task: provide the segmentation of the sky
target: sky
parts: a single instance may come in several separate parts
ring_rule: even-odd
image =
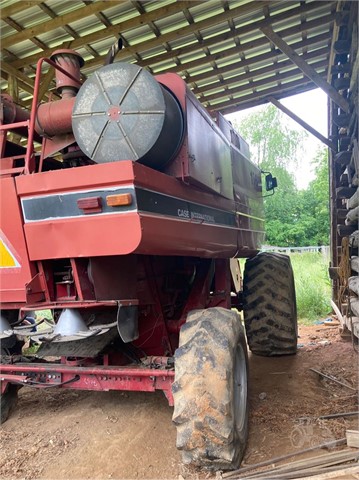
[[[281,103],[320,133],[327,137],[327,96],[322,90],[318,89],[313,90],[280,100]],[[314,179],[314,174],[311,162],[314,158],[317,150],[323,146],[327,148],[326,146],[310,133],[308,133],[303,143],[303,150],[299,152],[298,167],[294,172],[296,182],[298,189],[305,189],[308,185],[310,181]],[[263,107],[254,107],[254,108],[231,114],[225,117],[229,120],[236,119],[240,122],[249,114],[257,111]],[[300,130],[304,130],[299,124],[283,113],[283,117],[288,123],[288,127]]]

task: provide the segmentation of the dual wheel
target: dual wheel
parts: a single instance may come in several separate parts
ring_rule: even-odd
[[[246,444],[248,429],[248,361],[246,340],[251,351],[256,354],[266,356],[274,356],[295,354],[297,345],[297,317],[293,274],[289,257],[279,254],[261,253],[247,261],[244,276],[244,314],[245,332],[237,312],[220,308],[212,308],[190,312],[180,332],[179,346],[175,354],[175,380],[173,386],[174,406],[173,421],[177,428],[177,446],[182,452],[183,462],[215,469],[232,469],[238,467],[242,459]]]

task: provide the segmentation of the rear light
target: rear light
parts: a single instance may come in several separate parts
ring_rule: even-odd
[[[107,205],[113,207],[120,206],[124,206],[131,205],[132,203],[132,197],[131,193],[125,193],[121,194],[117,194],[106,196],[106,201]]]
[[[85,214],[94,213],[98,213],[102,211],[102,198],[100,197],[86,197],[77,200],[77,204],[78,208],[82,210]]]

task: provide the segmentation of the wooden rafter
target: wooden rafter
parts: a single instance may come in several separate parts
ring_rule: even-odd
[[[290,60],[285,60],[279,62],[274,65],[271,64],[265,67],[257,69],[252,72],[250,71],[243,73],[237,75],[232,77],[226,81],[226,86],[230,87],[242,82],[254,81],[257,77],[272,73],[279,72],[284,69],[290,68],[292,75],[296,74],[299,70],[292,63]],[[202,86],[194,88],[192,92],[197,95],[203,94],[206,95],[207,93],[217,89],[221,86],[216,82],[214,82],[206,86]],[[316,51],[315,52],[311,52],[304,55],[306,60],[316,59],[318,55]],[[327,52],[329,55],[329,50],[326,46],[325,48],[321,49],[321,58]],[[328,60],[324,59],[318,61],[321,62],[321,66],[326,66]],[[267,80],[270,77],[265,77],[263,81]]]
[[[41,102],[45,95],[48,91],[51,83],[54,77],[54,68],[50,67],[46,74],[44,76],[41,82],[38,95],[38,102]]]
[[[72,22],[80,20],[97,12],[105,10],[119,3],[115,0],[103,0],[81,8],[79,8],[69,13],[59,16],[47,21],[26,29],[2,39],[2,48],[7,48],[14,44],[21,42],[50,31],[56,28],[63,27]]]
[[[124,21],[110,27],[102,29],[90,34],[82,36],[81,38],[73,40],[71,43],[71,49],[81,48],[86,42],[91,44],[114,36],[118,38],[118,34],[130,30],[139,26],[139,16]],[[169,16],[182,10],[186,6],[190,7],[194,3],[191,1],[183,1],[171,4],[164,7],[160,7],[152,11],[145,14],[141,15],[141,23],[145,24],[150,21]],[[11,62],[12,66],[19,68],[35,63],[43,56],[50,56],[53,50],[54,49],[48,49],[43,52],[29,56],[15,62]]]
[[[58,18],[58,17],[52,9],[44,3],[40,3],[42,4],[39,4],[39,8],[51,18],[53,19]],[[75,39],[80,37],[80,35],[72,28],[68,25],[64,25],[62,28],[73,38]],[[84,48],[94,57],[99,57],[99,55],[96,51],[92,46],[88,44],[84,44]]]
[[[33,94],[34,86],[34,81],[24,74],[5,62],[1,62],[1,70],[3,70],[7,75],[11,75],[16,77],[17,79],[21,81],[21,84],[19,81],[18,86],[28,93]],[[47,93],[46,96],[49,96],[49,93]]]
[[[117,12],[114,8],[105,15],[106,10],[99,5],[105,4],[108,9],[119,1],[89,0],[77,0],[73,12],[65,9],[60,14],[50,0],[15,0],[10,6],[0,10],[6,24],[4,28],[5,36],[2,43],[3,62],[1,66],[2,83],[1,89],[6,91],[7,81],[16,76],[19,90],[19,104],[24,105],[31,101],[33,91],[34,67],[39,57],[50,56],[56,48],[70,48],[88,52],[82,74],[90,74],[104,63],[104,51],[115,39],[122,38],[124,47],[117,55],[115,61],[128,61],[146,68],[152,73],[174,72],[181,75],[204,104],[212,109],[227,113],[231,110],[244,108],[269,101],[271,96],[277,99],[315,87],[314,81],[302,76],[302,70],[271,40],[259,29],[270,28],[306,62],[322,75],[323,69],[327,69],[333,27],[336,21],[341,21],[341,13],[336,10],[337,1],[324,2],[319,0],[292,2],[281,0],[271,0],[239,2],[234,3],[229,0],[207,0],[189,1],[164,0],[149,3],[136,0],[123,0],[127,5]],[[51,73],[44,73],[41,82],[40,95],[55,91]],[[59,44],[55,37],[51,38],[52,29],[60,29],[69,40]],[[74,23],[91,15],[86,21],[87,28],[78,33]],[[182,25],[177,29],[172,26],[171,15],[176,15]],[[31,7],[31,24],[21,12]],[[121,20],[120,11],[126,11],[127,19]],[[38,23],[33,21],[35,12],[40,13]],[[16,42],[26,41],[23,51]]]
[[[280,53],[279,49],[265,53],[256,55],[256,56],[249,59],[246,59],[239,62],[234,59],[230,64],[220,68],[219,71],[223,74],[229,73],[234,71],[240,69],[245,66],[250,66],[257,69],[257,64],[271,61]],[[311,39],[313,45],[318,46],[318,57],[323,53],[322,48],[329,48],[328,45],[330,41],[330,37],[326,34],[321,34]],[[187,80],[189,83],[203,81],[207,81],[211,79],[215,74],[215,72],[210,71],[208,72],[196,74],[195,72],[189,76]],[[295,49],[299,43],[302,44],[302,42],[298,42],[292,45]]]
[[[207,39],[200,41],[194,42],[187,46],[172,49],[171,51],[152,56],[137,63],[144,67],[152,66],[163,61],[171,60],[173,55],[179,56],[193,53],[203,48],[209,48],[218,45],[238,36],[243,36],[256,31],[259,27],[274,23],[281,22],[286,19],[299,15],[302,10],[312,13],[323,8],[323,4],[317,5],[320,2],[314,2],[314,4],[310,4],[294,8],[287,12],[274,15],[268,19],[244,26],[237,26],[231,31],[214,35]],[[254,48],[266,44],[268,41],[262,38],[255,41],[242,43],[237,46],[240,52],[248,47]],[[324,25],[336,19],[331,15],[327,15],[318,19],[311,21],[310,28],[315,28],[320,25]],[[287,28],[287,26],[279,31],[285,37],[299,33],[302,27],[299,25]]]
[[[193,61],[189,60],[178,65],[174,67],[168,68],[167,67],[166,72],[176,73],[181,72],[184,68],[188,68],[192,69],[204,66],[206,66],[209,61],[215,61],[227,59],[233,56],[237,57],[239,52],[244,51],[244,44],[239,47],[228,48],[216,53],[212,54],[206,56]],[[329,35],[325,33],[320,37],[320,41],[326,41],[329,39]],[[271,51],[270,59],[274,57],[281,53],[279,50]],[[307,41],[301,41],[296,43],[302,46],[307,44]],[[250,42],[251,44],[247,51],[250,51],[252,44],[263,43],[254,41],[255,42]],[[245,59],[237,63],[243,65],[247,65]],[[253,58],[256,57],[251,57],[249,64],[253,62]],[[313,43],[315,40],[311,39],[309,43]]]
[[[279,35],[275,33],[271,27],[267,26],[260,29],[268,38],[270,40],[298,66],[303,72],[308,77],[320,88],[339,106],[347,113],[349,110],[349,103],[324,79],[302,58],[296,53],[294,49],[283,40]]]
[[[20,25],[16,22],[10,17],[7,17],[2,20],[14,29],[19,32],[23,31],[23,29],[21,25]],[[47,46],[40,40],[36,37],[33,37],[31,40],[32,43],[41,49],[47,48]],[[2,49],[6,51],[7,51],[4,47],[2,44]]]
[[[336,151],[335,145],[327,138],[299,117],[293,112],[286,107],[273,97],[269,97],[269,101],[284,113],[295,121],[306,130],[334,151]]]
[[[176,40],[182,36],[186,36],[198,31],[214,26],[227,21],[231,18],[254,12],[260,10],[265,5],[271,3],[270,1],[255,1],[222,13],[197,22],[195,23],[167,33],[161,35],[160,39],[157,38],[137,43],[133,46],[128,47],[119,53],[117,58],[120,59],[128,58],[136,52],[142,52],[156,47],[160,45],[164,42],[170,42]],[[97,66],[97,62],[91,59],[86,66],[88,68],[93,68]],[[193,6],[193,2],[191,1],[189,6]]]
[[[282,97],[284,96],[284,92],[289,91],[291,95],[298,92],[298,88],[309,86],[311,89],[315,84],[307,78],[302,78],[277,86],[272,87],[262,90],[259,92],[252,92],[249,94],[226,100],[212,104],[208,104],[208,102],[202,102],[211,110],[218,110],[227,113],[252,107],[261,103],[265,103],[269,101],[269,97],[278,94]],[[240,109],[238,106],[240,103]]]
[[[26,10],[37,5],[43,1],[44,0],[31,0],[29,1],[23,1],[7,6],[9,7],[4,7],[0,8],[0,17],[2,20],[15,14]]]
[[[253,41],[246,42],[231,48],[225,48],[221,51],[214,54],[208,54],[199,59],[192,61],[188,61],[184,63],[178,63],[175,67],[165,69],[166,72],[178,73],[188,68],[192,70],[198,67],[205,66],[211,62],[226,59],[232,56],[236,56],[241,52],[255,49],[267,44],[266,38],[260,38]],[[214,37],[214,41],[212,38],[207,41],[203,41],[198,50],[196,44],[180,49],[175,49],[171,50],[171,55],[178,57],[188,53],[195,53],[204,48],[208,48],[214,45],[218,45],[230,39],[229,33],[223,35]],[[327,25],[336,19],[331,15],[318,20],[312,20],[312,28],[319,25]],[[282,30],[283,37],[290,36],[300,32],[300,27],[296,26]],[[152,59],[137,61],[136,63],[142,66],[153,66],[161,56],[159,55]],[[315,45],[316,40],[316,36],[309,39],[295,43],[296,48],[308,45]],[[99,65],[103,60],[95,60],[86,61],[85,69],[90,71]],[[118,55],[118,59],[123,59],[128,57],[128,48]],[[318,36],[321,42],[324,37],[326,41],[329,37],[328,32]],[[279,49],[274,51],[270,58],[281,53]],[[165,58],[171,59],[168,52]],[[237,34],[243,34],[240,28]],[[191,74],[191,72],[186,79],[187,82]]]
[[[17,75],[18,88],[24,92],[26,92],[32,95],[33,91],[33,88],[21,81]],[[0,70],[1,74],[1,77],[8,82],[9,82],[10,75],[2,69]],[[9,93],[9,84],[7,84],[6,88],[2,89],[1,93]],[[25,103],[20,100],[19,99],[17,103],[25,108],[29,108],[28,107]]]
[[[8,92],[9,94],[13,99],[16,103],[19,99],[19,90],[18,81],[17,77],[13,76],[14,75],[9,75],[8,80]]]
[[[209,102],[231,95],[237,95],[244,92],[268,85],[275,82],[281,82],[297,76],[302,74],[301,70],[298,67],[293,70],[277,75],[275,74],[262,79],[233,88],[228,88],[227,90],[211,94],[201,96],[201,101]],[[319,68],[324,69],[327,65],[327,60],[322,60],[314,64],[315,68]]]

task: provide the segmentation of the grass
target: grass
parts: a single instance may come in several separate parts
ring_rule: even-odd
[[[53,320],[53,316],[51,310],[37,310],[36,313],[36,321],[38,321],[41,319],[45,318],[49,320]],[[24,355],[32,355],[36,354],[38,349],[39,349],[40,344],[35,344],[30,347],[26,348],[25,347],[23,351]],[[45,323],[41,323],[37,328],[39,332],[40,331],[48,329],[48,327]]]
[[[297,303],[298,315],[299,323],[307,325],[313,324],[314,321],[327,316],[331,311],[330,301],[331,293],[330,281],[328,275],[328,267],[329,259],[320,253],[295,253],[290,255],[295,279]]]

